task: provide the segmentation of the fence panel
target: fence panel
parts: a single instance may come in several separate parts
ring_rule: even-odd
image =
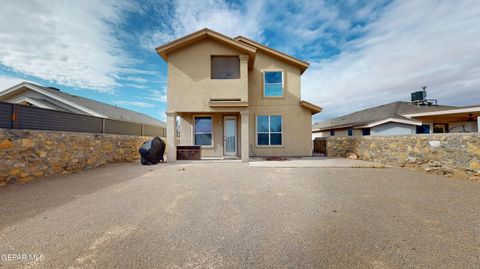
[[[164,127],[148,125],[144,125],[144,133],[143,131],[144,136],[151,136],[166,137],[165,129]]]
[[[97,133],[101,133],[103,125],[101,118],[84,115],[58,111],[26,106],[20,106],[19,111],[19,129],[49,130],[78,132]]]
[[[128,135],[141,135],[141,125],[139,124],[127,122],[118,121],[116,120],[106,119],[105,122],[105,133],[113,134]]]
[[[13,105],[8,103],[0,103],[0,128],[12,128],[12,115]]]
[[[138,123],[127,122],[118,120],[114,120],[62,111],[27,106],[23,105],[0,102],[0,128],[15,129],[49,130],[58,131],[82,132],[93,133],[102,133],[124,135],[142,135],[142,125]],[[148,125],[143,125],[143,135],[148,136],[153,136],[166,137],[166,128],[158,126]]]

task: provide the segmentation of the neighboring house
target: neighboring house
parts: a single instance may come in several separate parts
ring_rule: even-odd
[[[169,43],[156,48],[157,53],[168,63],[167,130],[167,154],[170,161],[176,161],[176,121],[179,116],[180,145],[201,145],[202,156],[209,157],[241,156],[242,161],[248,161],[249,156],[312,156],[311,131],[311,115],[321,111],[320,107],[301,100],[301,75],[310,64],[267,47],[244,37],[231,38],[208,29],[203,29]]]
[[[87,115],[108,119],[160,127],[167,128],[165,123],[147,115],[130,110],[107,104],[86,98],[66,93],[56,88],[50,87],[45,87],[35,84],[27,82],[23,82],[19,84],[0,92],[0,101],[5,102],[21,104],[36,107]]]
[[[434,105],[419,105],[407,102],[399,101],[359,111],[353,113],[314,124],[312,131],[312,138],[330,136],[360,136],[370,135],[374,136],[387,135],[405,135],[429,133],[439,133],[478,132],[480,110],[480,106],[461,107]]]

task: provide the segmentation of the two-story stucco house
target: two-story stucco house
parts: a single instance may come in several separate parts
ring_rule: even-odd
[[[311,156],[312,152],[311,131],[312,127],[311,119],[312,115],[321,111],[320,107],[301,100],[301,76],[310,64],[267,47],[244,37],[231,38],[208,29],[204,29],[156,48],[157,53],[168,63],[167,124],[167,157],[169,162],[176,161],[177,131],[177,118],[179,118],[180,145],[200,145],[202,157],[222,157],[229,156],[240,157],[244,161],[248,161],[250,156]]]

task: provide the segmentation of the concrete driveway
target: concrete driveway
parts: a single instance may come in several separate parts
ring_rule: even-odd
[[[71,175],[46,178],[26,185],[12,185],[0,190],[0,268],[284,268],[480,268],[480,184],[401,169],[345,168],[287,168],[253,167],[243,163],[186,163],[145,167],[135,164],[115,165]],[[21,261],[12,261],[12,255],[32,255]]]

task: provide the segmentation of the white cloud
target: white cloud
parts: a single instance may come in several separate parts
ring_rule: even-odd
[[[147,31],[141,38],[141,42],[144,47],[149,50],[163,44],[182,36],[204,28],[209,28],[231,37],[239,35],[243,35],[258,39],[261,39],[264,27],[261,24],[261,13],[264,4],[263,1],[248,0],[241,6],[227,3],[221,0],[206,0],[201,2],[193,0],[188,0],[184,1],[172,1],[171,12],[168,24],[162,23]],[[165,9],[165,3],[158,3],[155,9]]]
[[[146,99],[161,102],[166,103],[167,101],[167,99],[166,90],[161,91],[159,90],[151,90],[151,95],[147,97],[144,98]]]
[[[156,106],[150,103],[134,101],[129,101],[119,100],[114,102],[116,103],[114,104],[121,105],[132,106],[146,108],[154,107]]]
[[[411,91],[418,90],[425,84],[430,98],[438,98],[441,104],[465,104],[480,103],[480,10],[480,6],[476,0],[457,1],[453,3],[449,1],[402,1],[395,1],[384,10],[378,20],[366,26],[366,35],[350,43],[346,44],[341,54],[337,57],[312,63],[311,70],[307,70],[302,79],[303,97],[325,107],[319,118],[325,118],[347,113],[363,108],[399,100],[409,101]]]
[[[119,41],[114,33],[115,27],[123,20],[122,16],[127,4],[121,1],[98,1],[94,0],[76,1],[42,1],[38,0],[26,1],[4,1],[0,10],[0,38],[1,42],[0,51],[0,64],[8,67],[15,71],[65,85],[70,86],[93,89],[103,92],[112,92],[113,88],[117,86],[116,78],[129,61]]]
[[[0,92],[18,84],[24,81],[26,80],[24,80],[16,77],[4,76],[0,75]]]
[[[165,112],[163,111],[159,111],[158,114],[158,118],[162,121],[166,122],[167,118]]]

